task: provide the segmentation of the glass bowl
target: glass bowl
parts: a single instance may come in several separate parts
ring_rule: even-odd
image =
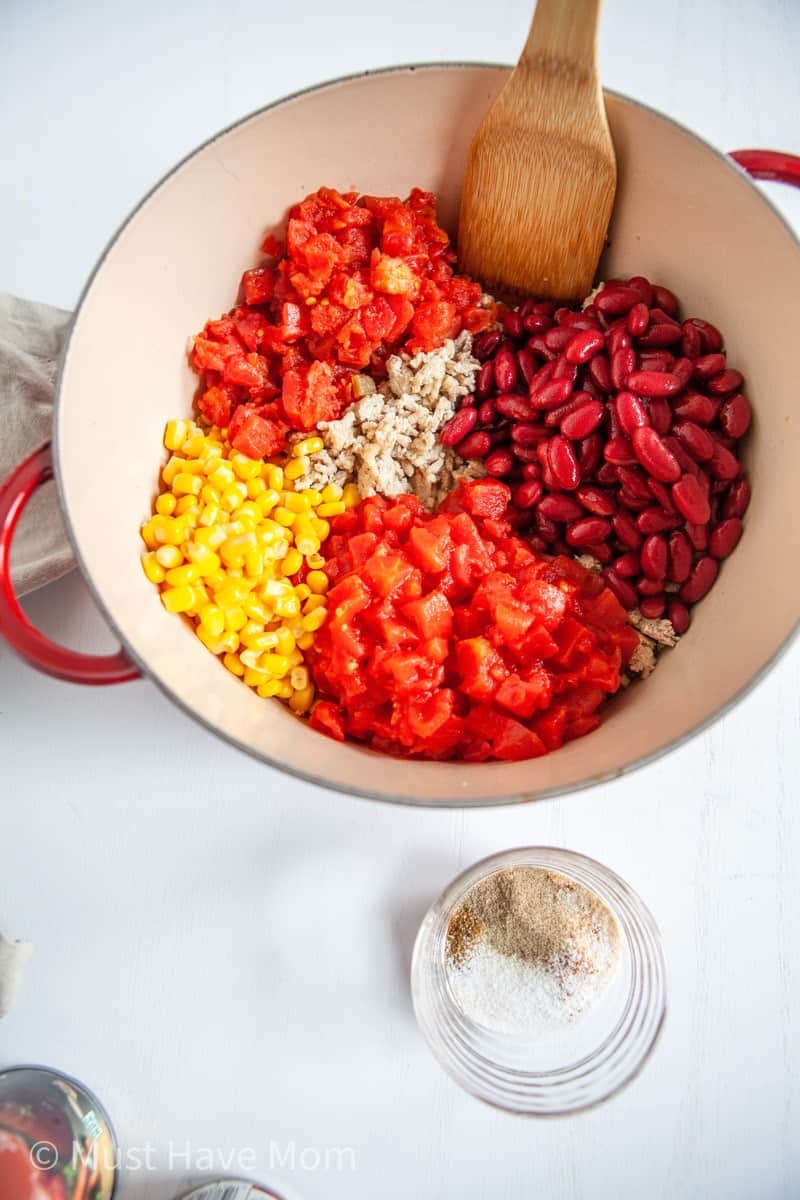
[[[666,1008],[666,973],[658,929],[651,914],[636,893],[611,870],[592,859],[570,851],[548,847],[527,847],[502,852],[480,861],[458,876],[432,905],[422,923],[415,943],[411,971],[412,997],[417,1020],[436,1058],[452,1078],[469,1093],[498,1108],[530,1116],[562,1115],[588,1109],[611,1097],[637,1075],[652,1051],[663,1024]],[[492,873],[524,865],[556,871],[586,887],[605,903],[618,920],[621,937],[618,967],[594,1005],[574,1023],[538,1035],[502,1034],[482,1026],[460,1009],[450,985],[445,957],[447,929],[451,916],[472,886]]]

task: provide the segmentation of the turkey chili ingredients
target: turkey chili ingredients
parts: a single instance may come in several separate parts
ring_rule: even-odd
[[[337,420],[353,398],[353,375],[366,369],[381,377],[391,350],[405,344],[411,353],[436,349],[465,329],[473,332],[487,328],[493,318],[492,305],[487,307],[479,284],[453,273],[455,255],[446,233],[436,223],[435,196],[415,188],[405,202],[395,197],[360,196],[323,187],[289,210],[285,248],[270,234],[261,246],[270,261],[242,275],[243,301],[221,319],[209,321],[193,342],[189,362],[202,378],[197,409],[210,424],[229,429],[233,449],[254,458],[273,455],[283,448],[287,429],[312,431],[321,420]]]
[[[539,756],[597,727],[601,702],[620,687],[620,675],[639,641],[621,606],[604,582],[569,558],[543,559],[514,534],[506,519],[510,490],[498,480],[462,482],[432,517],[414,496],[372,497],[334,521],[324,553],[331,588],[327,597],[328,619],[317,634],[307,657],[320,698],[311,715],[311,725],[342,741],[346,736],[388,753],[436,759],[515,760]]]
[[[362,497],[377,494],[392,496],[413,491],[430,510],[451,490],[457,477],[476,477],[484,473],[481,464],[465,465],[461,456],[441,444],[437,435],[454,414],[459,401],[471,398],[479,362],[471,355],[472,336],[465,330],[454,340],[448,340],[438,350],[390,356],[386,363],[387,379],[377,386],[369,376],[355,376],[353,389],[363,395],[339,420],[319,423],[318,430],[325,448],[310,457],[309,473],[297,481],[297,487],[321,488],[330,483],[344,484],[355,478]],[[474,409],[464,408],[461,414],[474,413]]]
[[[580,312],[531,299],[503,316],[503,331],[491,330],[476,336],[472,352],[483,362],[476,381],[477,420],[469,431],[471,456],[483,453],[488,475],[509,481],[513,489],[513,522],[540,552],[588,553],[601,563],[606,582],[627,610],[637,607],[646,619],[668,618],[677,635],[689,628],[691,606],[705,596],[716,580],[720,562],[736,547],[751,492],[735,450],[752,422],[742,374],[728,366],[721,333],[707,321],[696,318],[681,321],[674,293],[641,277],[604,283]],[[441,438],[457,451],[462,444],[456,416]]]
[[[556,1030],[575,1021],[596,1003],[620,964],[621,934],[614,914],[592,891],[562,874],[534,867],[520,866],[493,873],[472,886],[449,919],[445,952],[448,981],[456,1002],[467,1017],[496,1032],[530,1036]]]

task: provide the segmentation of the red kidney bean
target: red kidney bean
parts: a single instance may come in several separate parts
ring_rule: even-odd
[[[609,402],[606,409],[606,414],[607,438],[612,439],[624,436],[615,405],[613,402]]]
[[[636,577],[640,571],[640,561],[639,554],[634,551],[629,551],[615,559],[613,564],[613,568],[618,575],[623,578],[628,579]]]
[[[559,354],[565,351],[566,346],[572,341],[573,335],[572,331],[568,328],[566,329],[560,326],[556,326],[548,331],[544,335],[544,343],[546,348]]]
[[[643,538],[636,525],[635,521],[628,512],[620,511],[614,517],[612,523],[615,534],[622,546],[632,550],[638,550],[642,544]]]
[[[478,419],[478,411],[473,407],[469,406],[462,408],[451,417],[442,428],[440,435],[440,440],[443,445],[450,447],[456,447],[474,429]]]
[[[537,509],[534,518],[537,530],[542,538],[548,542],[553,542],[560,536],[560,529],[559,525],[546,516]]]
[[[628,313],[626,323],[626,327],[629,334],[634,337],[638,337],[646,331],[650,321],[650,312],[647,304],[640,300],[633,307]]]
[[[679,421],[674,426],[674,433],[683,447],[699,462],[709,461],[713,456],[716,443],[706,429],[691,421]]]
[[[612,516],[616,511],[616,506],[609,493],[597,487],[582,483],[575,491],[576,499],[582,504],[585,509],[594,515],[606,517]]]
[[[651,306],[650,313],[652,324],[663,324],[675,326],[679,328],[681,323],[671,314],[655,303]]]
[[[669,289],[660,285],[653,285],[653,297],[656,304],[667,314],[672,317],[676,317],[678,312],[678,300],[674,293]]]
[[[512,444],[511,449],[516,459],[523,463],[531,463],[538,462],[537,450],[540,446],[544,446],[545,442],[540,442],[538,446],[526,446],[516,443]],[[548,487],[556,487],[555,483],[550,479],[546,480]]]
[[[674,513],[670,514],[658,507],[651,506],[640,512],[636,520],[637,527],[642,534],[649,535],[659,534],[668,530],[675,528],[682,523],[680,515]]]
[[[636,607],[638,599],[636,589],[628,580],[621,577],[611,568],[606,568],[603,572],[603,577],[607,585],[617,598],[623,608],[629,610]]]
[[[534,417],[534,412],[528,398],[516,393],[502,393],[496,397],[494,402],[498,413],[512,420],[521,421],[529,421]]]
[[[528,479],[537,479],[542,477],[541,465],[537,462],[533,462],[529,463],[525,463],[522,467],[521,470],[523,478]]]
[[[651,500],[651,494],[648,484],[647,475],[638,467],[620,466],[617,472],[620,483],[630,494],[648,504]]]
[[[592,358],[588,365],[588,372],[590,377],[601,392],[606,393],[612,391],[612,385],[610,371],[610,364],[608,358],[603,354],[599,354]]]
[[[545,410],[557,407],[565,403],[572,393],[572,381],[568,379],[554,379],[530,393],[530,404],[537,410]],[[503,411],[500,407],[498,400],[498,408]]]
[[[516,356],[518,369],[519,373],[524,381],[526,386],[529,386],[538,369],[538,364],[535,355],[528,348],[523,348],[518,351]]]
[[[621,505],[633,512],[638,512],[647,506],[648,501],[641,498],[630,492],[625,487],[621,487],[618,494],[618,498]]]
[[[479,423],[483,426],[493,425],[497,417],[496,405],[494,399],[487,399],[478,407],[478,417]]]
[[[690,318],[688,323],[697,329],[700,335],[704,354],[717,353],[722,349],[723,343],[723,338],[719,331],[714,325],[707,321],[699,318]]]
[[[658,397],[650,400],[648,406],[648,410],[650,422],[657,433],[663,437],[669,432],[672,422],[672,413],[668,401],[662,397]]]
[[[518,372],[516,358],[513,352],[508,349],[501,349],[494,358],[494,370],[496,387],[503,392],[509,392],[513,390],[517,381]]]
[[[537,554],[548,553],[548,544],[543,538],[538,535],[525,534],[525,539],[528,545],[533,552]]]
[[[627,286],[637,294],[639,301],[649,308],[653,301],[653,288],[651,283],[646,277],[640,276],[632,276],[627,282]]]
[[[713,586],[719,570],[718,562],[713,557],[703,556],[696,562],[688,579],[680,589],[679,596],[685,603],[695,603],[703,598]]]
[[[690,612],[686,605],[681,601],[674,597],[669,600],[667,615],[675,631],[679,636],[686,632],[689,627],[691,620]]]
[[[529,382],[529,392],[533,392],[552,380],[557,364],[555,361],[551,361],[538,368],[536,372]]]
[[[695,360],[693,370],[693,377],[706,382],[726,369],[726,359],[724,354],[720,353],[710,353],[702,356]]]
[[[585,515],[580,504],[570,496],[559,494],[553,494],[543,498],[539,505],[539,510],[552,520],[560,522],[569,522],[577,520]]]
[[[695,476],[685,473],[674,485],[672,489],[672,499],[679,511],[692,525],[705,525],[710,518],[710,505],[701,485]]]
[[[607,462],[603,462],[597,469],[595,475],[597,482],[603,486],[609,486],[618,483],[617,468],[611,463]]]
[[[607,285],[594,297],[594,304],[598,311],[606,316],[616,316],[625,315],[639,300],[639,295],[633,288],[621,284]]]
[[[684,389],[688,385],[692,377],[693,371],[693,363],[691,359],[682,356],[676,358],[671,368],[671,373],[677,376],[682,380]]]
[[[717,405],[708,397],[698,392],[688,392],[677,402],[674,408],[675,416],[705,426],[712,424],[717,414]]]
[[[457,452],[462,458],[481,458],[487,455],[492,447],[492,440],[488,433],[481,431],[475,431],[458,443]]]
[[[582,552],[590,554],[603,565],[609,564],[613,556],[613,552],[608,543],[591,543],[581,548]]]
[[[566,539],[571,546],[581,547],[596,542],[604,542],[610,534],[612,529],[611,523],[606,519],[598,517],[581,517],[567,526]]]
[[[731,553],[738,543],[742,535],[743,527],[741,520],[735,517],[730,517],[716,525],[711,531],[709,541],[709,550],[715,559],[724,559]]]
[[[714,478],[720,480],[729,480],[735,478],[740,472],[740,463],[733,453],[718,441],[715,446],[713,455],[709,464],[709,470]]]
[[[720,408],[719,417],[720,426],[726,435],[736,440],[744,436],[750,426],[752,419],[752,411],[748,400],[742,393],[738,392],[726,399]]]
[[[640,595],[648,597],[657,595],[663,592],[666,581],[663,577],[659,579],[655,580],[645,576],[641,576],[636,580],[635,585]]]
[[[485,466],[487,474],[491,476],[500,478],[506,476],[513,470],[515,461],[512,453],[503,447],[492,451],[487,457],[485,461]]]
[[[629,377],[636,370],[637,364],[637,358],[636,353],[632,347],[622,347],[613,353],[610,362],[610,369],[612,384],[617,389],[624,388]]]
[[[648,330],[637,339],[639,346],[648,349],[659,349],[673,344],[682,338],[681,327],[673,323],[663,323],[651,324]]]
[[[632,348],[632,339],[627,331],[625,321],[621,320],[608,332],[608,351],[609,361],[619,350]]]
[[[646,577],[653,580],[663,579],[667,571],[668,553],[667,542],[661,534],[656,533],[649,536],[645,539],[640,552],[640,559],[643,571]]]
[[[499,345],[502,339],[502,333],[498,330],[486,330],[476,336],[473,341],[472,352],[475,358],[482,362],[491,356]]]
[[[543,486],[541,481],[537,480],[529,480],[522,483],[515,488],[512,494],[513,503],[521,509],[528,509],[534,507],[541,499],[543,492]]]
[[[599,401],[591,400],[584,404],[563,418],[560,425],[561,431],[564,435],[574,440],[581,440],[587,437],[596,430],[603,420],[605,415],[605,408]]]
[[[685,384],[682,377],[672,372],[666,371],[661,372],[640,370],[632,373],[628,376],[626,385],[628,389],[646,397],[665,397],[674,396],[684,388]]]
[[[647,597],[640,602],[639,607],[641,613],[644,618],[655,620],[661,618],[666,610],[666,599],[663,593],[661,593],[650,597]]]
[[[697,462],[684,448],[678,439],[671,435],[663,437],[665,444],[678,462],[682,472],[697,476],[699,475],[700,468]]]
[[[647,479],[647,485],[651,493],[665,512],[673,516],[677,511],[672,501],[670,493],[668,489],[665,485],[649,476]]]
[[[515,445],[530,446],[535,446],[549,438],[549,432],[543,427],[530,422],[515,422],[511,429],[511,440]]]
[[[548,444],[548,450],[547,459],[549,467],[558,484],[566,490],[574,490],[580,482],[580,470],[576,456],[571,443],[561,434],[556,434]]]
[[[668,571],[670,580],[676,583],[683,583],[688,577],[691,570],[693,555],[692,545],[684,532],[676,531],[671,534],[668,545],[669,553],[669,566]]]
[[[569,379],[573,387],[576,383],[579,370],[577,366],[568,362],[564,357],[560,357],[557,361],[553,373],[552,380],[557,380],[566,378]]]
[[[653,428],[646,426],[634,430],[631,440],[636,457],[641,464],[653,477],[662,482],[668,483],[677,481],[680,477],[681,471],[677,460]]]
[[[640,353],[640,369],[643,370],[662,372],[670,371],[675,360],[673,355],[667,351],[662,350],[646,352]]]
[[[566,403],[556,408],[547,410],[544,417],[545,425],[552,428],[559,426],[564,418],[577,410],[588,402],[592,402],[594,398],[584,391],[574,392]]]
[[[522,322],[525,331],[533,335],[544,333],[553,326],[553,318],[549,315],[541,313],[532,312],[525,315]]]
[[[494,363],[490,360],[484,363],[477,375],[475,385],[475,389],[476,395],[482,399],[488,397],[494,386]]]
[[[507,335],[515,339],[521,338],[523,332],[522,317],[517,311],[510,309],[503,312],[501,316],[501,321],[503,328]]]
[[[650,418],[641,400],[632,392],[623,390],[618,393],[615,401],[617,416],[623,431],[628,435],[632,434],[634,429],[650,423]]]
[[[726,369],[708,381],[707,386],[709,392],[716,396],[726,396],[739,390],[742,386],[744,382],[744,377],[738,370],[732,369]]]
[[[605,445],[603,451],[606,461],[615,466],[634,464],[638,460],[630,439],[620,436],[611,438]]]
[[[686,534],[695,550],[702,552],[708,548],[708,523],[698,524],[687,522],[685,526]]]
[[[739,477],[732,483],[723,503],[722,514],[723,519],[734,517],[742,517],[746,511],[749,504],[751,492],[749,481],[744,477]]]
[[[605,337],[601,331],[589,328],[574,335],[566,346],[564,353],[568,362],[575,364],[583,364],[589,361],[592,357],[603,349],[605,345]]]
[[[699,357],[702,351],[702,342],[699,330],[689,321],[685,321],[682,326],[682,330],[683,334],[681,342],[681,348],[682,354],[692,360],[694,360]]]
[[[603,437],[599,434],[593,434],[581,442],[578,452],[578,459],[582,478],[590,478],[603,462]]]

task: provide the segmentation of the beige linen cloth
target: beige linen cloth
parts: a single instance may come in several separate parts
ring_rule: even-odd
[[[55,373],[71,315],[60,309],[0,293],[0,484],[21,460],[51,436]],[[25,510],[15,535],[12,553],[12,577],[18,594],[22,595],[62,576],[75,565],[59,509],[55,488],[52,483],[38,490]]]

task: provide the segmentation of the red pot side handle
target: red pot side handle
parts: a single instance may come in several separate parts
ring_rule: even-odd
[[[54,476],[50,443],[35,451],[16,467],[0,487],[0,632],[14,650],[32,666],[52,676],[70,682],[93,685],[120,683],[139,678],[140,672],[123,651],[103,656],[87,655],[59,646],[37,630],[25,615],[15,594],[11,579],[10,560],[14,532],[25,506],[37,488]]]
[[[22,611],[11,582],[10,557],[14,531],[24,508],[34,491],[53,476],[51,446],[47,444],[33,453],[17,467],[0,487],[0,632],[12,647],[33,667],[65,681],[95,685],[125,682],[138,678],[140,673],[122,650],[113,655],[101,656],[84,655],[57,645],[36,629]],[[750,149],[731,152],[730,157],[754,178],[782,182],[800,187],[800,156],[775,151]]]

